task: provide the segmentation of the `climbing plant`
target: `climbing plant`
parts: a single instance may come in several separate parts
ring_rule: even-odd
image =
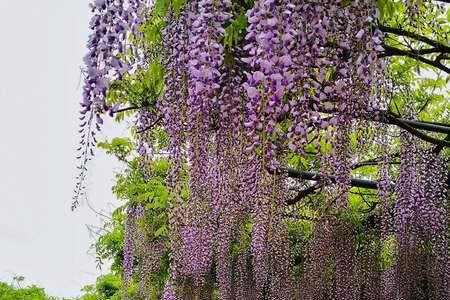
[[[109,252],[108,243],[100,243],[99,254],[115,259],[113,265],[122,277],[125,297],[149,299],[448,299],[450,295],[448,157],[450,144],[449,103],[448,99],[450,11],[445,1],[403,1],[195,0],[95,0],[91,5],[93,15],[87,55],[81,116],[80,173],[74,194],[73,209],[83,195],[88,162],[92,158],[105,113],[120,121],[131,118],[136,122],[131,129],[132,139],[117,139],[97,144],[128,165],[127,171],[119,176],[114,192],[127,203],[119,211],[121,252]]]

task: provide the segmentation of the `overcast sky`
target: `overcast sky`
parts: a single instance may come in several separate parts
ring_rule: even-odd
[[[87,0],[0,0],[0,31],[1,35],[0,60],[0,238],[0,281],[10,282],[14,275],[24,275],[28,282],[33,282],[45,287],[48,293],[57,296],[77,296],[83,285],[93,282],[98,273],[93,257],[87,254],[92,240],[84,224],[99,224],[99,218],[84,205],[74,212],[69,211],[76,172],[75,150],[78,139],[77,128],[78,103],[81,95],[80,78],[80,69],[87,39],[90,13]],[[89,186],[89,197],[93,205],[98,209],[108,210],[108,203],[114,203],[111,188],[113,181],[113,172],[119,170],[119,164],[110,157],[99,154],[90,168]],[[109,137],[118,133],[111,122],[106,122],[105,135]]]

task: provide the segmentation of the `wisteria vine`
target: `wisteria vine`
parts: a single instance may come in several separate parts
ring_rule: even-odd
[[[158,296],[163,299],[242,299],[349,299],[449,299],[450,270],[449,229],[448,163],[445,158],[407,131],[393,129],[385,124],[363,129],[368,121],[385,122],[384,110],[388,109],[385,53],[383,33],[378,29],[380,15],[375,1],[328,1],[260,0],[239,2],[228,0],[157,1],[156,5],[147,1],[95,0],[91,6],[94,15],[91,24],[92,34],[89,40],[81,116],[81,173],[74,200],[82,195],[87,162],[94,156],[92,150],[105,113],[115,114],[119,105],[107,105],[107,94],[111,83],[133,73],[137,66],[145,69],[153,61],[162,62],[164,87],[151,106],[137,106],[137,152],[140,157],[140,169],[145,176],[151,176],[151,165],[157,158],[153,128],[162,129],[168,138],[164,156],[169,161],[170,169],[165,180],[170,193],[168,217],[169,240],[151,238],[138,230],[137,219],[145,219],[145,208],[133,202],[128,209],[125,236],[123,281],[128,284],[139,269],[141,286],[140,295],[144,299],[151,278],[144,275],[159,272],[162,255],[170,248],[170,264],[165,279],[165,286]],[[352,174],[357,168],[354,137],[363,139],[358,144],[376,145],[379,156],[374,161],[378,174],[376,201],[370,204],[359,191],[365,206],[359,213],[363,221],[352,215],[355,205],[352,201]],[[292,157],[302,157],[305,168],[319,170],[308,189],[320,194],[321,205],[294,202],[299,211],[288,210],[288,199],[296,190],[285,168],[294,164]],[[289,220],[297,211],[307,215],[311,231],[302,258],[295,257]],[[132,42],[147,18],[159,18],[163,24],[158,33],[161,39],[150,54],[144,45]],[[420,13],[421,1],[404,1],[412,16]],[[226,42],[241,19],[247,20],[231,44]],[[296,214],[294,227],[305,223]]]

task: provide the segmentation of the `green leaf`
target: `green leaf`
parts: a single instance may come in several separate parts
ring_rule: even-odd
[[[223,39],[223,45],[227,48],[232,48],[236,46],[241,38],[242,38],[244,33],[246,32],[247,24],[247,17],[243,14],[235,17],[231,22],[225,29],[225,35]]]
[[[164,236],[167,232],[167,227],[164,225],[162,226],[157,230],[156,230],[154,234],[156,238],[157,237],[158,237],[164,234]]]
[[[109,143],[105,142],[100,142],[97,144],[97,148],[98,147],[106,151],[110,151],[111,147]]]

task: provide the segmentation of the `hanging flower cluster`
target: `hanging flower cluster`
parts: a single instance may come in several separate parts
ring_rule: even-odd
[[[111,108],[106,106],[105,101],[106,92],[110,82],[115,79],[120,78],[130,70],[132,66],[123,57],[130,46],[127,43],[128,34],[136,33],[142,21],[141,16],[146,5],[146,1],[101,0],[97,0],[90,6],[94,15],[91,20],[90,27],[93,32],[89,38],[88,45],[89,53],[85,56],[84,61],[86,65],[85,72],[86,77],[83,92],[83,101],[80,105],[85,109],[80,113],[85,114],[93,109],[94,113],[98,115],[102,112]],[[99,118],[97,123],[102,124]]]
[[[127,219],[125,224],[124,245],[124,253],[123,268],[124,266],[123,278],[125,283],[129,283],[132,277],[135,263],[136,251],[137,247],[136,246],[138,227],[138,222],[141,221],[144,216],[144,209],[141,204],[136,206],[130,206],[127,210]]]
[[[96,134],[100,129],[103,122],[101,115],[106,111],[112,116],[118,108],[118,103],[111,107],[106,104],[106,94],[111,82],[122,77],[129,72],[138,61],[131,61],[124,59],[128,50],[132,50],[134,55],[138,55],[139,51],[128,43],[129,36],[137,33],[138,29],[142,22],[142,15],[147,5],[147,0],[95,0],[90,5],[93,16],[90,22],[90,28],[92,32],[87,43],[88,53],[84,58],[85,68],[83,69],[84,81],[80,115],[80,131],[81,136],[80,147],[76,150],[80,152],[78,159],[81,159],[80,170],[75,191],[73,208],[77,205],[79,197],[83,194],[87,163],[94,155],[93,149],[97,144]]]
[[[446,299],[450,296],[448,286],[450,262],[448,222],[448,195],[446,189],[447,172],[441,159],[430,150],[422,148],[418,142],[412,137],[404,134],[403,139],[404,144],[402,149],[400,171],[396,184],[396,191],[397,200],[395,206],[395,232],[398,250],[398,258],[396,264],[396,280],[399,299],[405,299],[420,298],[429,293],[433,299]],[[428,282],[427,291],[420,285],[420,281]]]
[[[377,229],[374,230],[368,229],[364,240],[361,244],[361,248],[358,254],[358,259],[359,277],[353,278],[354,280],[358,281],[360,288],[360,294],[362,299],[374,300],[381,299],[392,299],[394,298],[381,297],[381,287],[382,287],[380,275],[381,275],[379,259],[381,254],[380,244],[376,238],[378,234]],[[359,299],[357,295],[356,299]]]
[[[217,133],[214,139],[219,142],[214,150],[214,168],[212,172],[212,214],[217,217],[216,242],[216,272],[217,280],[222,299],[235,299],[235,287],[233,281],[233,263],[229,254],[233,241],[238,240],[236,228],[243,220],[249,204],[244,202],[245,196],[238,194],[242,191],[240,174],[243,170],[242,164],[245,156],[244,150],[245,146],[244,137],[242,133],[242,90],[238,77],[225,67],[222,76],[223,88],[218,98],[216,109],[220,111]]]
[[[151,130],[152,125],[156,122],[159,117],[152,111],[147,108],[141,108],[137,115],[137,124],[136,128],[138,133],[138,142],[136,148],[137,152],[140,156],[142,158],[141,163],[141,170],[148,175],[149,170],[148,169],[151,165],[153,161],[154,157],[154,153],[153,144],[154,143],[153,134]]]
[[[188,119],[188,131],[189,143],[188,156],[190,167],[190,185],[193,202],[206,200],[211,197],[207,194],[210,181],[209,171],[211,167],[209,161],[212,139],[210,133],[213,120],[213,111],[220,89],[218,82],[221,76],[221,69],[224,59],[223,47],[218,41],[224,34],[223,24],[231,17],[228,11],[232,2],[226,1],[217,2],[216,1],[198,1],[197,5],[188,17],[190,22],[188,32],[188,53],[189,57],[187,74],[188,80],[188,97],[187,101],[189,118]]]
[[[381,297],[396,299],[422,299],[426,292],[419,286],[425,282],[434,299],[449,299],[447,286],[450,282],[449,256],[447,176],[443,161],[429,150],[425,150],[408,136],[403,140],[398,179],[393,192],[391,168],[392,152],[384,150],[379,167],[378,208],[381,219],[374,219],[370,233],[362,237],[345,214],[349,208],[352,162],[351,136],[358,128],[358,118],[374,118],[383,105],[379,88],[383,84],[383,63],[379,58],[383,36],[377,28],[377,10],[373,1],[328,1],[256,0],[246,14],[248,24],[245,35],[231,50],[222,45],[238,5],[230,0],[187,0],[179,12],[169,0],[160,46],[164,71],[164,90],[153,109],[141,108],[138,117],[139,140],[137,150],[143,159],[143,170],[147,170],[154,158],[150,128],[159,121],[168,136],[169,175],[167,179],[171,196],[169,216],[170,244],[170,267],[162,299],[210,299],[216,290],[222,300],[247,299],[377,299]],[[122,77],[132,66],[120,59],[127,49],[125,41],[142,21],[140,17],[145,5],[139,1],[98,1],[94,5],[93,35],[90,42],[92,51],[86,59],[88,66],[83,115],[87,118],[83,126],[103,123],[99,113],[115,109],[106,107],[104,99],[110,80]],[[290,192],[287,178],[283,172],[290,154],[304,154],[311,145],[318,153],[322,170],[331,175],[326,212],[315,222],[306,261],[298,263],[300,284],[295,283],[291,246],[286,224],[286,200]],[[161,243],[136,236],[136,215],[143,216],[137,208],[130,208],[125,237],[124,266],[125,283],[131,279],[137,251],[141,273],[154,272],[159,267],[154,259],[146,259],[147,254],[159,258],[164,248]],[[390,239],[396,244],[395,263],[384,270],[379,267],[380,247]],[[142,50],[133,49],[136,61],[142,60]],[[331,145],[332,150],[322,149],[324,144]],[[145,297],[145,278],[141,296]],[[370,243],[370,238],[377,239],[379,243]]]
[[[353,2],[343,7],[338,2],[326,1],[322,3],[304,3],[295,5],[289,1],[257,1],[248,14],[249,23],[246,49],[251,56],[243,59],[253,72],[247,75],[248,79],[244,86],[249,97],[247,122],[245,123],[251,140],[248,151],[263,157],[269,168],[276,169],[278,165],[276,155],[286,144],[291,151],[303,152],[305,147],[312,141],[316,147],[321,148],[318,137],[324,130],[331,129],[334,154],[327,158],[337,179],[338,194],[341,194],[342,204],[346,205],[349,175],[351,167],[349,148],[349,137],[354,117],[371,114],[379,105],[380,100],[371,88],[379,79],[383,65],[377,58],[377,53],[382,50],[381,43],[382,33],[378,30],[371,30],[375,21],[376,9],[371,1]],[[276,126],[279,122],[286,119],[291,121],[287,135]],[[333,113],[332,117],[324,117],[322,113]]]
[[[167,38],[166,64],[168,68],[165,97],[163,101],[166,128],[171,140],[171,152],[174,159],[174,186],[187,151],[190,173],[190,185],[191,197],[185,211],[173,214],[171,230],[180,237],[178,241],[173,240],[172,276],[177,282],[190,281],[199,289],[206,285],[205,280],[211,270],[215,227],[213,216],[213,206],[217,208],[224,195],[218,192],[218,196],[213,196],[211,188],[215,182],[224,182],[216,177],[221,176],[219,162],[215,160],[216,152],[220,151],[216,144],[219,138],[211,136],[214,125],[213,112],[229,110],[236,114],[234,104],[235,98],[226,91],[221,91],[218,83],[222,78],[224,56],[223,47],[219,42],[224,33],[223,24],[230,18],[231,3],[226,1],[220,3],[213,1],[193,1],[187,4],[179,16],[173,16],[164,33]],[[224,276],[221,281],[224,295],[228,285]],[[185,148],[185,140],[189,140],[189,148]],[[226,235],[226,226],[220,236]],[[179,203],[179,208],[184,207],[184,203]],[[229,256],[220,261],[225,263]],[[220,101],[216,98],[223,93]],[[222,266],[225,272],[226,266]]]
[[[250,57],[243,59],[253,72],[247,75],[248,79],[244,86],[249,99],[247,106],[248,114],[248,120],[245,124],[248,130],[247,134],[251,137],[252,143],[249,150],[254,151],[260,147],[263,158],[269,163],[269,167],[275,170],[277,166],[275,157],[277,148],[276,141],[273,137],[279,135],[276,126],[278,119],[285,113],[289,112],[289,106],[283,101],[286,94],[293,88],[294,78],[292,67],[293,63],[290,53],[294,47],[295,26],[294,28],[295,6],[289,1],[256,1],[255,6],[247,13],[249,24],[247,37],[247,44],[243,49],[248,51]]]
[[[180,247],[180,231],[183,220],[183,202],[181,198],[182,185],[178,182],[182,181],[180,177],[183,167],[187,137],[186,136],[187,128],[186,124],[187,110],[186,104],[188,93],[186,85],[188,56],[187,49],[188,36],[187,34],[188,22],[187,24],[189,8],[185,8],[178,17],[170,15],[168,24],[162,33],[164,50],[164,66],[166,70],[165,77],[165,88],[163,98],[158,104],[160,110],[163,115],[163,121],[165,130],[169,137],[170,160],[172,164],[170,178],[168,184],[171,188],[173,197],[176,200],[171,202],[169,217],[169,227],[172,232],[171,237],[171,245],[172,253],[176,254]],[[167,282],[164,294],[164,299],[176,299],[174,278],[178,278],[178,272],[181,268],[182,264],[181,258],[177,255],[172,255],[171,260],[171,279]]]
[[[317,222],[316,222],[312,238],[311,238],[306,267],[300,286],[300,295],[302,299],[327,299],[329,296],[329,287],[330,281],[327,277],[327,270],[332,262],[333,255],[334,233],[334,229],[336,226],[336,218],[323,218]]]

